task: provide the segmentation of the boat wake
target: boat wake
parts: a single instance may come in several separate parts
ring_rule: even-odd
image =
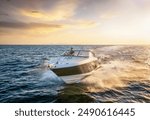
[[[150,80],[150,74],[149,76],[150,70],[150,66],[148,65],[149,61],[148,57],[147,59],[147,54],[150,52],[144,49],[146,48],[142,48],[134,50],[136,48],[128,48],[127,50],[127,47],[117,47],[117,48],[113,46],[109,47],[105,48],[107,49],[102,48],[101,50],[99,47],[99,51],[104,51],[102,52],[106,55],[105,56],[101,54],[100,53],[100,57],[103,58],[101,62],[101,67],[90,76],[81,81],[85,84],[87,85],[87,89],[89,92],[93,92],[104,91],[108,89],[112,89],[119,88],[127,87],[132,80],[132,82],[135,81],[140,82]],[[139,54],[139,53],[141,49],[143,49],[145,50],[145,54]],[[123,56],[121,52],[122,50],[124,51],[124,55]],[[132,52],[135,52],[136,50],[136,54],[132,54]],[[137,61],[138,60],[139,60],[141,61]]]

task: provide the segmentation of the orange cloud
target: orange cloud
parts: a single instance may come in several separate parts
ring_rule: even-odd
[[[32,19],[37,19],[37,18],[44,21],[56,21],[63,20],[67,19],[71,17],[75,14],[75,10],[77,6],[77,0],[64,0],[57,2],[55,6],[49,10],[43,11],[45,10],[34,11],[30,9],[21,9],[20,12],[23,16],[30,17]]]

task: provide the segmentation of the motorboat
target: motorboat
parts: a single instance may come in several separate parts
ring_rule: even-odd
[[[48,63],[48,66],[50,69],[52,71],[65,82],[68,83],[72,83],[77,82],[88,76],[92,74],[93,72],[94,71],[100,67],[100,63],[98,58],[97,58],[92,50],[75,50],[74,49],[73,54],[69,52],[71,51],[67,51],[62,54],[63,55],[57,56],[51,57],[51,58]]]

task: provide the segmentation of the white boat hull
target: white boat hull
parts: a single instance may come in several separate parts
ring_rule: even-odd
[[[89,56],[79,56],[77,53],[77,56],[62,56],[56,60],[54,60],[54,64],[49,64],[49,68],[59,77],[65,82],[68,83],[77,83],[79,82],[84,78],[88,76],[95,70],[98,68],[99,68],[100,62],[99,64],[99,59],[96,57],[90,52],[89,51]]]
[[[81,82],[81,80],[89,76],[93,73],[93,71],[91,72],[82,74],[74,75],[66,76],[62,76],[60,77],[64,82],[68,84],[77,83]]]

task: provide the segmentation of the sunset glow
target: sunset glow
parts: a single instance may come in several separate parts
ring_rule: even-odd
[[[0,44],[150,44],[150,0],[0,0]]]

